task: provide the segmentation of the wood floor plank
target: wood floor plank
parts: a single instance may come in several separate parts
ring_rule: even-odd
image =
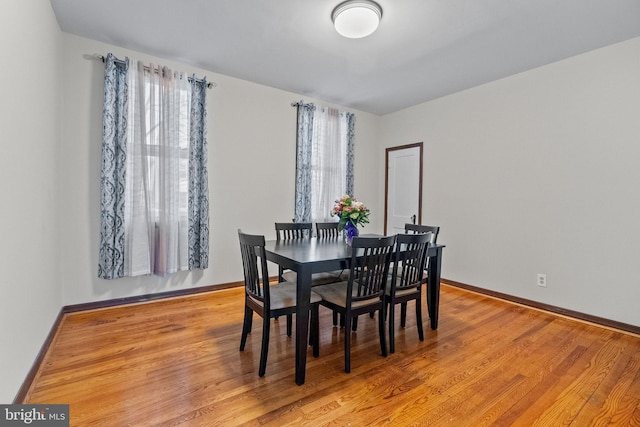
[[[606,373],[599,385],[592,395],[585,404],[579,414],[575,417],[574,422],[578,424],[590,423],[593,425],[608,425],[620,408],[624,407],[623,401],[631,385],[634,378],[640,369],[640,353],[634,352],[632,348],[627,346],[625,342],[617,342],[629,337],[615,337],[606,345],[615,346],[619,354],[620,360],[612,364],[610,372]]]
[[[232,289],[65,315],[23,403],[69,403],[72,426],[181,426],[386,425],[522,426],[541,425],[640,425],[640,337],[568,319],[449,286],[442,285],[439,330],[431,331],[425,318],[425,341],[418,341],[413,305],[409,305],[407,327],[399,328],[399,313],[396,313],[396,353],[382,358],[378,344],[377,317],[362,316],[352,339],[352,373],[344,374],[343,349],[344,329],[333,327],[329,310],[321,310],[320,357],[314,358],[308,350],[306,384],[297,387],[294,382],[295,341],[286,335],[284,318],[272,321],[269,356],[265,378],[258,378],[257,371],[261,340],[261,323],[256,315],[244,352],[238,351],[243,312],[243,289]]]
[[[556,422],[562,425],[567,425],[574,421],[579,419],[578,416],[585,408],[586,404],[592,397],[595,391],[601,384],[608,374],[620,353],[615,347],[608,345],[604,343],[593,357],[581,373],[575,377],[569,386],[565,388],[555,401],[536,419],[536,424],[541,425],[549,425],[549,423]],[[590,422],[595,420],[589,418]]]

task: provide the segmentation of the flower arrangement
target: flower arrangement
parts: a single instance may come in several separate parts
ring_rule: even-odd
[[[370,210],[361,202],[360,202],[348,195],[344,195],[341,199],[336,200],[336,205],[332,208],[331,216],[339,216],[339,228],[344,229],[346,232],[348,240],[349,240],[358,235],[357,226],[369,223],[369,216]]]

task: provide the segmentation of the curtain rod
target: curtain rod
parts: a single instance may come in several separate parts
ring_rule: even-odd
[[[94,57],[104,63],[106,61],[106,57],[102,55],[98,54],[95,54]],[[217,83],[213,82],[207,82],[207,88],[211,89],[209,88],[217,87]],[[188,77],[189,80],[195,79],[196,82],[200,82],[200,83],[204,82],[204,79],[201,79],[193,77]],[[125,61],[117,58],[115,58],[115,61],[122,64],[125,64]],[[144,69],[148,71],[151,71],[150,67],[149,67],[145,65]],[[155,69],[154,72],[158,72]]]
[[[332,109],[336,110],[341,114],[354,114],[347,111],[342,111],[337,108],[333,107],[321,106],[323,105],[317,106],[317,105],[313,103],[305,104],[304,100],[299,100],[301,101],[295,101],[291,102],[291,106],[296,108],[300,106],[306,105],[310,105],[313,110],[317,108],[323,109],[327,108],[328,109]]]
[[[297,107],[301,105],[305,105],[304,99],[299,101],[293,101],[291,104],[292,107]],[[315,106],[313,103],[310,103],[310,105],[314,105]]]

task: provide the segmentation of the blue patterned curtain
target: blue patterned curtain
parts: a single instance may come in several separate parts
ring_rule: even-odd
[[[208,174],[207,161],[208,155],[206,135],[206,95],[207,85],[206,80],[197,80],[194,75],[191,81],[192,94],[191,103],[189,170],[189,197],[188,201],[189,223],[189,268],[208,268],[209,241],[209,213],[208,190]]]
[[[354,195],[354,159],[355,119],[355,115],[352,113],[345,113],[346,117],[347,129],[347,160],[346,183],[347,188],[346,193],[350,195]]]
[[[313,125],[313,115],[315,108],[313,103],[306,104],[300,101],[297,106],[296,169],[295,200],[294,222],[309,222],[311,219],[311,159],[312,147]]]
[[[127,78],[128,58],[124,61],[117,60],[112,54],[108,54],[105,60],[105,79],[103,117],[102,157],[101,174],[101,208],[98,277],[106,279],[120,278],[124,276],[124,247],[125,243],[124,216],[125,195],[127,127],[128,95]]]

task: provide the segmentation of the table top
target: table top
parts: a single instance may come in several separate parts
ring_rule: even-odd
[[[313,263],[321,261],[349,259],[352,255],[352,250],[351,246],[347,245],[342,237],[336,237],[334,238],[323,238],[319,239],[315,238],[306,239],[272,240],[266,241],[264,250],[299,263]]]
[[[322,264],[327,264],[323,267],[339,268],[335,265],[341,262],[341,268],[347,268],[346,262],[350,260],[352,256],[352,247],[345,243],[343,237],[325,238],[293,239],[285,240],[270,240],[265,242],[265,249],[269,260],[288,268],[291,264],[302,265],[313,265],[314,271],[324,271]],[[430,244],[430,248],[443,247],[443,245],[436,245]],[[374,237],[377,235],[370,235]]]

